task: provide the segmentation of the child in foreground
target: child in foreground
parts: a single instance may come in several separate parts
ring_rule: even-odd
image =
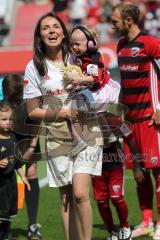
[[[40,145],[38,140],[37,144],[32,146],[32,140],[34,136],[39,135],[39,123],[34,121],[29,118],[27,112],[25,103],[23,99],[24,80],[22,75],[14,73],[10,73],[4,76],[2,83],[2,89],[4,100],[14,110],[13,123],[13,131],[16,137],[17,143],[22,152],[27,150],[30,146],[35,147],[35,152],[32,148],[33,154],[29,160],[25,162],[25,174],[28,180],[31,187],[31,191],[28,191],[27,187],[25,187],[24,192],[26,208],[27,216],[28,216],[27,229],[28,240],[32,240],[32,238],[38,240],[41,238],[40,225],[37,221],[39,203],[39,199],[40,191],[38,177],[37,168],[37,164],[41,157]],[[20,191],[18,194],[21,195]]]
[[[8,104],[0,103],[0,240],[7,240],[9,239],[11,223],[12,219],[17,213],[17,199],[18,195],[17,190],[17,183],[15,171],[16,170],[22,180],[26,185],[29,191],[31,190],[30,185],[24,173],[22,168],[23,162],[29,160],[31,155],[33,154],[34,149],[32,146],[26,150],[26,152],[22,155],[20,151],[16,146],[16,140],[15,136],[12,132],[12,126],[13,128],[12,119],[12,111]],[[36,146],[37,138],[33,138],[32,144]]]

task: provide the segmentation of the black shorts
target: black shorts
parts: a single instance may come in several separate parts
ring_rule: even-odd
[[[17,183],[15,171],[10,173],[6,175],[1,175],[0,178],[0,220],[11,220],[9,219],[17,214],[18,196]]]

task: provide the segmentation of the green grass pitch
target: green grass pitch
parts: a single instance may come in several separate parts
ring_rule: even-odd
[[[47,186],[41,189],[40,194],[39,213],[38,217],[38,221],[42,226],[41,231],[43,235],[42,239],[47,240],[63,240],[64,238],[63,234],[61,221],[60,216],[60,206],[59,193],[57,189],[51,188]],[[126,171],[125,188],[125,199],[127,200],[129,211],[129,223],[134,226],[140,223],[141,217],[137,200],[136,193],[135,184],[134,180],[132,176],[132,172],[128,170]],[[20,210],[18,216],[13,220],[12,229],[12,240],[26,240],[27,232],[27,217],[25,208]],[[92,240],[106,240],[107,233],[97,210],[96,205],[93,199],[92,194],[92,189],[91,191],[91,199],[93,211],[93,233]],[[41,162],[39,165],[39,177],[42,178],[46,176],[46,171],[45,162]],[[114,219],[116,224],[118,224],[117,214],[112,206]],[[137,240],[146,240],[153,239],[150,237],[145,237],[137,238]],[[156,218],[156,212],[155,217]]]

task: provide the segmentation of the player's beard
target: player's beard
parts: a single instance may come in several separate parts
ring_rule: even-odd
[[[129,32],[128,28],[124,27],[123,30],[120,31],[120,35],[123,36],[127,37]]]

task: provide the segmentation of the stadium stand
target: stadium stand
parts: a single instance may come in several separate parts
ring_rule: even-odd
[[[0,0],[0,46],[4,45],[3,44],[4,39],[6,36],[10,31],[10,19],[12,15],[11,13],[13,10],[13,5],[15,5],[15,0]]]

